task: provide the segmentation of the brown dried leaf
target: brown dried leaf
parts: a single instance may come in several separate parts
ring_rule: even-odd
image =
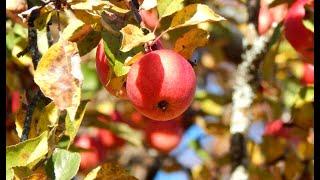
[[[178,52],[180,54],[187,59],[190,59],[194,50],[199,47],[205,46],[208,42],[209,35],[207,31],[200,29],[194,28],[196,29],[192,29],[186,33],[175,42],[174,51]]]
[[[63,40],[59,40],[59,41],[48,49],[39,62],[37,69],[35,70],[34,77],[35,82],[40,88],[44,95],[53,100],[53,101],[60,110],[64,110],[68,108],[76,109],[80,102],[81,94],[81,90],[80,86],[82,85],[83,77],[80,66],[80,58],[77,47],[76,43],[71,42]]]
[[[114,163],[104,163],[103,165],[99,166],[91,171],[85,178],[85,180],[101,179],[120,180],[136,180],[138,179],[133,176],[132,176],[123,168],[119,165]]]

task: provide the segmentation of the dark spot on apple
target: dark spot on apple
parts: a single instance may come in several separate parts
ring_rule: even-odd
[[[158,101],[157,107],[163,111],[165,111],[168,107],[169,103],[167,101],[163,100],[159,102]]]

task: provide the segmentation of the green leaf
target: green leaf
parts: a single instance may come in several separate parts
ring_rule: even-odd
[[[278,53],[279,48],[280,44],[280,41],[277,41],[279,42],[270,48],[270,49],[265,56],[262,62],[261,67],[261,73],[262,79],[267,80],[265,81],[273,82],[275,79],[276,67],[275,58]]]
[[[129,24],[120,30],[120,31],[122,35],[122,40],[121,44],[120,51],[125,52],[127,52],[136,47],[152,40],[155,39],[155,35],[153,33],[149,33],[146,35],[144,35],[143,31],[138,27],[134,25],[130,24]]]
[[[101,39],[101,33],[96,31],[90,31],[89,34],[86,35],[84,39],[82,39],[79,41],[77,41],[77,46],[79,51],[79,55],[82,56],[86,55],[88,53],[94,49],[97,46]]]
[[[284,83],[283,99],[284,103],[285,104],[287,108],[291,108],[296,102],[299,96],[299,92],[302,87],[301,86],[299,82],[292,79],[286,79]]]
[[[113,34],[109,32],[105,31],[102,32],[102,37],[104,41],[105,52],[109,63],[113,70],[115,75],[118,77],[122,76],[127,74],[129,70],[129,66],[124,65],[124,63],[127,59],[132,57],[143,50],[143,47],[137,47],[127,52],[125,52],[119,51],[121,44],[121,38],[116,36]]]
[[[309,19],[305,19],[304,21],[303,19],[303,25],[308,29],[313,32],[314,32],[314,22],[313,21]]]
[[[182,27],[194,25],[205,22],[214,22],[224,20],[226,19],[217,14],[206,5],[202,4],[192,4],[185,7],[181,10],[176,13],[173,18],[169,29],[170,30]]]
[[[102,165],[97,167],[90,172],[84,179],[85,180],[105,179],[115,179],[113,180],[119,179],[132,180],[136,180],[138,179],[133,176],[132,176],[123,168],[119,165],[114,163],[105,163]]]
[[[48,131],[45,131],[39,136],[35,138],[29,139],[21,143],[15,145],[9,146],[6,149],[6,170],[7,174],[6,179],[12,179],[13,175],[13,172],[12,167],[23,166],[27,166],[31,168],[43,158],[44,158],[48,151]]]
[[[160,18],[162,18],[170,15],[182,9],[184,5],[183,6],[183,1],[185,0],[158,0],[157,3],[157,8],[159,15]]]
[[[76,175],[80,165],[81,157],[79,153],[75,152],[71,152],[63,149],[60,149],[56,148],[52,156],[53,163],[54,167],[54,171],[55,179],[60,180],[69,180],[73,178]]]
[[[201,101],[200,106],[202,107],[200,107],[202,111],[210,115],[216,116],[220,116],[221,115],[223,111],[223,107],[219,104],[211,99],[203,99],[205,100]]]
[[[80,104],[77,109],[75,113],[70,111],[67,111],[67,115],[65,121],[65,126],[66,128],[65,135],[67,135],[71,138],[70,139],[68,147],[71,145],[78,131],[82,121],[88,101],[81,101]],[[73,117],[72,114],[75,114],[74,118],[71,117]]]

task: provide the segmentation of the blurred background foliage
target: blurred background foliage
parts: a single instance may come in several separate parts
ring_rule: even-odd
[[[248,18],[246,0],[232,0],[202,1],[194,0],[186,3],[204,3],[228,20],[213,24],[205,23],[196,26],[208,30],[210,37],[208,44],[195,50],[191,60],[197,63],[195,69],[197,76],[197,90],[192,105],[181,117],[181,135],[168,132],[168,142],[171,135],[181,137],[177,146],[169,152],[163,152],[149,142],[146,128],[151,121],[135,110],[129,101],[119,99],[109,94],[100,83],[96,73],[95,60],[95,49],[81,57],[81,69],[84,77],[81,100],[89,100],[75,144],[71,145],[72,151],[81,152],[83,158],[76,179],[84,177],[93,168],[104,162],[110,162],[119,164],[129,170],[130,174],[139,179],[154,179],[158,180],[169,179],[229,179],[231,174],[230,149],[230,118],[234,78],[237,66],[242,61],[241,54],[243,50],[242,38],[253,39],[258,35],[251,32],[247,22]],[[313,151],[314,90],[313,85],[303,83],[301,79],[303,73],[304,59],[291,45],[286,39],[283,32],[283,26],[280,26],[273,43],[261,60],[257,61],[252,73],[254,77],[250,84],[254,89],[255,96],[253,104],[247,113],[251,120],[251,124],[245,135],[247,139],[246,146],[250,179],[312,179],[314,162]],[[22,131],[27,102],[30,96],[26,90],[34,89],[33,75],[34,71],[31,58],[28,54],[19,58],[15,55],[27,47],[27,27],[7,10],[6,30],[6,146],[13,145],[19,142],[18,134]],[[163,43],[166,48],[173,49],[174,43],[181,35],[194,27],[189,27],[171,31],[163,36]],[[33,116],[30,136],[36,135],[39,128],[36,124],[40,122],[44,107],[39,105]],[[38,32],[38,39],[39,49],[42,54],[46,52],[48,48],[46,33],[45,29]],[[50,27],[55,43],[58,37],[57,22],[54,18]],[[68,143],[66,139],[62,137],[56,147],[66,147]],[[62,15],[61,20],[62,30],[67,24],[67,17]],[[170,21],[169,17],[164,19],[162,28]]]

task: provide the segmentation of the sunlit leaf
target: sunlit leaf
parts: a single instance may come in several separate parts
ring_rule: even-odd
[[[44,95],[53,100],[53,101],[60,110],[64,110],[70,108],[76,109],[80,103],[81,85],[83,79],[80,64],[80,57],[77,49],[76,44],[68,41],[61,40],[57,42],[57,43],[50,47],[46,54],[43,55],[34,74],[34,78],[35,82],[40,88]]]
[[[149,10],[153,8],[157,7],[157,0],[145,0],[147,1],[143,1],[139,8],[141,8],[139,9]]]
[[[157,0],[157,8],[159,15],[160,18],[162,18],[170,15],[182,9],[183,7],[183,1],[185,0]]]
[[[144,35],[143,31],[138,27],[134,25],[130,24],[128,24],[128,25],[121,29],[120,31],[122,35],[122,41],[121,45],[120,50],[124,52],[128,52],[129,51],[135,47],[141,45],[154,39],[155,37],[156,36],[152,33],[148,33],[147,35]]]
[[[121,38],[116,36],[110,32],[104,31],[102,35],[104,42],[105,52],[108,60],[116,76],[119,77],[127,74],[130,68],[129,66],[124,65],[124,62],[128,59],[130,59],[139,52],[143,51],[143,47],[141,46],[142,47],[139,46],[127,52],[125,52],[119,51],[121,44]]]
[[[184,34],[178,39],[177,39],[175,43],[174,50],[187,59],[190,59],[194,50],[199,47],[204,46],[207,44],[209,36],[209,34],[205,31],[201,29],[198,29],[194,28],[196,29],[191,29],[191,30]]]
[[[59,110],[53,102],[51,102],[43,109],[39,118],[39,120],[37,126],[38,126],[37,128],[38,132],[42,133],[43,131],[48,130],[49,126],[53,126],[57,124],[58,123],[59,115]]]
[[[66,129],[65,133],[70,139],[68,147],[71,145],[78,131],[82,121],[88,101],[81,101],[81,102],[77,109],[76,108],[76,112],[71,112],[74,110],[71,110],[67,111],[67,115],[65,119],[65,125]],[[76,115],[73,115],[74,114]]]
[[[314,32],[314,22],[309,19],[305,20],[303,20],[303,23],[304,27],[305,27],[311,31]]]
[[[76,42],[81,40],[87,36],[92,30],[91,26],[86,24],[79,20],[72,20],[65,29],[64,29],[62,34],[63,38],[68,40],[72,42]]]
[[[46,131],[37,137],[32,139],[29,139],[21,143],[14,145],[6,147],[6,170],[7,174],[6,179],[12,179],[13,173],[12,167],[23,166],[29,166],[29,168],[31,168],[38,162],[47,154],[48,150],[48,144],[47,140],[48,136],[48,131]]]
[[[80,164],[81,157],[79,153],[75,152],[71,152],[63,149],[60,149],[56,148],[52,156],[53,166],[54,164],[54,169],[55,179],[63,180],[67,180],[71,179],[76,175],[79,168]]]
[[[84,180],[104,179],[119,179],[132,180],[136,180],[138,179],[133,176],[132,176],[123,168],[119,165],[114,163],[104,163],[103,165],[99,166],[91,171],[85,178]]]
[[[181,10],[176,13],[173,18],[169,29],[171,30],[174,29],[187,26],[194,25],[205,22],[215,22],[223,20],[225,20],[226,19],[217,14],[206,5],[200,4],[192,4],[185,7]]]

